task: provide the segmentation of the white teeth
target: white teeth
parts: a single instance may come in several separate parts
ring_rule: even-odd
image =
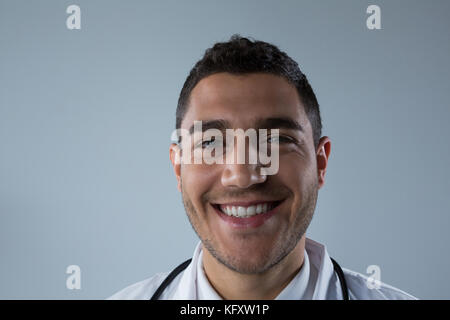
[[[255,215],[256,213],[256,206],[251,206],[246,209],[247,216]]]
[[[244,216],[248,215],[246,213],[246,208],[239,206],[237,210],[237,215],[240,216]]]
[[[258,214],[262,212],[262,204],[258,204],[256,207],[256,213]]]
[[[246,207],[238,206],[227,206],[221,205],[219,206],[222,212],[230,216],[234,216],[243,218],[253,216],[257,214],[265,213],[274,207],[272,206],[267,203],[262,203],[264,204],[259,204],[251,206]]]

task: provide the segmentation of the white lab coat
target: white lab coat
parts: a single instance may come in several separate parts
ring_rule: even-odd
[[[340,284],[325,246],[306,237],[305,248],[305,261],[299,273],[283,291],[278,295],[277,299],[290,300],[306,299],[321,300],[339,300],[343,298]],[[192,260],[188,267],[176,277],[164,291],[159,299],[188,300],[211,299],[209,300],[221,299],[206,279],[202,267],[202,247],[200,241],[195,248]],[[388,300],[408,300],[417,298],[401,290],[381,282],[375,288],[368,286],[368,277],[342,267],[349,291],[349,299],[354,300],[367,299]],[[141,299],[148,300],[167,276],[169,272],[157,274],[147,279],[129,286],[113,295],[107,299]]]

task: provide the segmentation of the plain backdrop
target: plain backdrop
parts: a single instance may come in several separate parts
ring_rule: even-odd
[[[180,1],[32,1],[0,0],[0,299],[103,299],[131,284],[172,268],[191,256],[198,240],[187,219],[169,160],[170,136],[175,125],[175,110],[180,90],[192,66],[214,42],[228,40],[234,33],[273,43],[296,60],[314,88],[320,104],[323,122],[323,134],[330,137],[332,144],[325,186],[320,190],[316,211],[307,236],[326,245],[329,252],[343,267],[365,274],[369,265],[380,266],[382,281],[423,299],[449,299],[450,239],[449,163],[450,77],[449,1],[367,1],[355,0],[285,1],[266,0],[226,1],[204,0]],[[66,267],[77,264],[81,269],[81,290],[67,290]],[[66,9],[71,3],[81,7],[81,30],[68,30]],[[367,7],[372,4],[381,7],[381,31],[366,28]]]

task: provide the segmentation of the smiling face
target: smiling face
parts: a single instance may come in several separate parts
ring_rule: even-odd
[[[274,124],[273,128],[279,129],[279,171],[274,175],[262,176],[257,164],[175,164],[176,145],[171,145],[171,157],[186,211],[193,228],[210,254],[227,267],[238,272],[250,274],[263,272],[275,265],[291,252],[308,228],[314,212],[319,188],[323,185],[324,170],[318,170],[318,158],[314,146],[311,126],[295,87],[282,77],[261,73],[234,75],[227,73],[217,73],[202,79],[191,92],[188,109],[180,127],[189,130],[195,120],[210,121],[219,120],[231,129],[273,129],[266,127],[261,127],[261,123]],[[232,212],[251,215],[251,217],[234,217]],[[321,138],[318,149],[323,149],[323,144],[329,143]],[[297,128],[285,125],[287,122],[299,124]]]

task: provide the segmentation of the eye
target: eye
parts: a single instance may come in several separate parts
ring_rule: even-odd
[[[197,148],[198,147],[202,146],[200,147],[203,149],[211,147],[215,147],[213,146],[221,143],[221,140],[214,137],[211,138],[207,138],[203,140],[197,144]]]
[[[203,141],[201,145],[202,145],[202,148],[205,148],[211,146],[215,141],[215,139],[213,139],[209,140]]]
[[[274,135],[269,137],[268,138],[268,142],[271,143],[289,143],[294,142],[292,138],[286,136],[278,135]]]

